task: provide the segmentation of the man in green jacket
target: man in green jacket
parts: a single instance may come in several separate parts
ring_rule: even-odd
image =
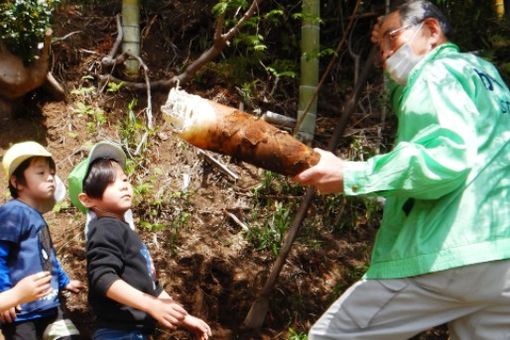
[[[437,325],[448,323],[451,339],[509,339],[510,333],[510,201],[510,92],[493,65],[471,54],[460,53],[458,47],[448,41],[449,26],[442,13],[428,1],[418,0],[405,3],[379,21],[372,33],[372,40],[379,45],[386,72],[391,80],[391,100],[399,122],[394,150],[375,156],[364,162],[348,162],[320,149],[321,159],[318,164],[294,177],[298,183],[315,186],[320,193],[342,192],[350,196],[372,194],[386,197],[382,222],[374,244],[371,263],[364,277],[345,292],[311,328],[309,339],[406,339]]]

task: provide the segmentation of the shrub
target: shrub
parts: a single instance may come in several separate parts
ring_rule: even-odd
[[[35,60],[39,50],[42,46],[46,32],[50,26],[50,21],[52,13],[59,0],[13,0],[0,3],[0,41],[14,54],[22,58],[25,63],[27,64]]]

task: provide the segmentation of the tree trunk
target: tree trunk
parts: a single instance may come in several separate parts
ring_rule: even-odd
[[[29,65],[25,65],[20,57],[13,54],[0,44],[0,97],[10,101],[20,97],[44,84],[47,78],[49,67],[49,51],[51,43],[51,29],[46,34],[44,45],[37,59]]]
[[[306,143],[312,141],[314,136],[317,108],[317,96],[314,96],[319,80],[319,61],[318,57],[319,51],[320,28],[319,24],[320,12],[320,0],[304,0],[302,5],[303,12],[303,16],[301,44],[301,78],[299,92],[298,117],[298,121],[301,122],[298,132],[297,137]]]

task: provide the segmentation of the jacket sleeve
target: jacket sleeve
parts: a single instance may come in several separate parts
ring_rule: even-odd
[[[12,288],[12,284],[10,279],[9,268],[7,264],[8,255],[10,251],[11,243],[4,241],[0,241],[0,292],[2,292]]]
[[[397,143],[394,149],[388,153],[373,157],[365,162],[347,162],[344,169],[344,192],[348,195],[354,195],[374,193],[384,196],[394,195],[422,199],[436,199],[456,189],[464,183],[476,156],[476,135],[474,119],[478,116],[478,111],[471,97],[467,78],[463,84],[458,75],[453,75],[445,68],[435,65],[423,70],[423,76],[412,85],[402,97]]]
[[[87,244],[87,258],[89,289],[93,289],[100,294],[105,295],[112,283],[120,278],[119,274],[122,270],[124,265],[123,262],[125,230],[120,224],[112,220],[107,219],[103,220],[97,220],[93,222],[95,226],[91,224]]]
[[[57,273],[58,283],[59,287],[59,291],[63,289],[69,284],[70,280],[68,276],[64,270],[62,266],[56,257],[53,263],[53,264]]]

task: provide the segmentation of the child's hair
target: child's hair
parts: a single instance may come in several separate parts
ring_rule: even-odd
[[[49,163],[50,168],[55,171],[56,167],[55,163],[53,159],[49,157],[34,156],[25,160],[16,168],[12,174],[16,178],[16,182],[23,185],[26,185],[26,180],[24,174],[25,171],[36,158],[40,158],[47,159]],[[9,177],[9,189],[10,193],[13,198],[18,198],[19,195],[18,190],[12,183],[11,179]]]
[[[97,159],[91,164],[88,172],[85,177],[83,181],[83,192],[92,198],[101,199],[108,185],[114,182],[116,177],[115,171],[112,163],[117,161],[111,159]]]

